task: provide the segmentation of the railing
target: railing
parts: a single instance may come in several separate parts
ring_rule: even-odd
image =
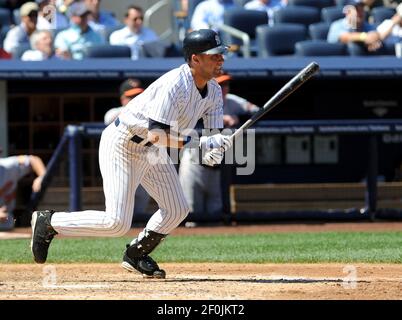
[[[368,135],[370,139],[368,154],[369,158],[369,166],[367,172],[367,178],[365,184],[365,193],[364,206],[360,212],[367,214],[368,218],[374,219],[377,211],[378,189],[377,174],[378,155],[377,136],[386,133],[402,133],[402,119],[394,119],[392,120],[328,120],[306,121],[262,121],[261,124],[264,124],[265,128],[256,128],[256,134],[267,134],[274,135],[310,133],[311,134],[357,134]],[[64,134],[55,152],[49,162],[46,175],[43,181],[43,190],[39,193],[33,194],[31,201],[30,207],[35,208],[50,182],[50,179],[55,167],[59,160],[65,146],[68,144],[69,156],[70,195],[70,211],[81,211],[82,173],[81,163],[82,161],[82,155],[80,151],[82,138],[99,138],[105,126],[100,123],[92,123],[79,126],[68,125]]]
[[[154,15],[160,10],[166,7],[169,7],[171,12],[170,17],[173,17],[172,1],[170,0],[161,0],[150,7],[145,11],[144,16],[144,22],[143,22],[145,27],[152,28],[151,25],[151,20]],[[165,40],[170,38],[174,33],[174,31],[172,27],[170,27],[161,34],[159,36],[161,40]]]

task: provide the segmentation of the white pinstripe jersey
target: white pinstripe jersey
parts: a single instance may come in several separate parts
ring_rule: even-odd
[[[221,88],[214,78],[207,82],[208,91],[206,97],[202,98],[195,84],[190,68],[188,64],[184,64],[179,67],[168,72],[154,82],[142,93],[129,102],[120,116],[120,121],[136,132],[145,137],[147,133],[149,117],[154,120],[171,126],[172,130],[179,133],[186,129],[193,129],[200,118],[203,118],[204,128],[223,128],[223,104]]]

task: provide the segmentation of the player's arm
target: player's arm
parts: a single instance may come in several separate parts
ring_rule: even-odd
[[[169,125],[156,121],[152,119],[149,119],[148,131],[147,140],[153,144],[160,146],[167,147],[175,148],[179,149],[184,147],[184,145],[190,141],[190,137],[181,137],[176,133],[172,132],[171,128]]]
[[[42,180],[44,176],[46,173],[46,168],[42,160],[37,156],[31,155],[27,156],[23,155],[18,157],[18,161],[22,166],[28,160],[31,167],[33,171],[36,175],[37,176],[33,182],[32,186],[32,190],[37,193],[41,188]]]

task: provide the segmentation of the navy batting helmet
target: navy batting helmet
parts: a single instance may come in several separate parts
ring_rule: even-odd
[[[218,34],[214,30],[208,29],[201,29],[188,33],[183,41],[183,51],[185,60],[188,61],[191,59],[192,54],[222,54],[228,51],[228,47],[223,44]]]

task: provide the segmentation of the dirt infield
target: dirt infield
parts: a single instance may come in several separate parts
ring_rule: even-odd
[[[18,299],[61,300],[65,299],[82,300],[98,299],[107,300],[148,300],[161,299],[180,300],[253,299],[264,300],[275,299],[298,300],[311,299],[402,299],[402,266],[387,264],[357,264],[353,265],[335,264],[212,264],[208,263],[196,264],[183,263],[177,264],[167,263],[162,265],[169,275],[163,280],[148,280],[135,273],[128,273],[117,264],[91,264],[17,265],[1,265],[0,274],[0,300]]]
[[[341,264],[337,263],[325,264],[238,264],[204,263],[195,264],[185,263],[164,263],[160,265],[167,271],[167,278],[163,280],[148,280],[135,273],[129,273],[116,264],[58,264],[46,265],[24,264],[0,264],[0,300],[30,299],[51,300],[75,299],[82,300],[100,299],[111,300],[143,300],[166,299],[175,300],[256,299],[260,300],[281,299],[291,300],[316,299],[370,299],[402,299],[402,264]],[[198,234],[276,232],[360,231],[402,231],[402,222],[394,223],[353,223],[268,225],[206,228],[178,228],[173,234]],[[10,233],[25,235],[29,234],[29,229],[20,229]],[[138,230],[134,228],[131,233],[136,234]]]

